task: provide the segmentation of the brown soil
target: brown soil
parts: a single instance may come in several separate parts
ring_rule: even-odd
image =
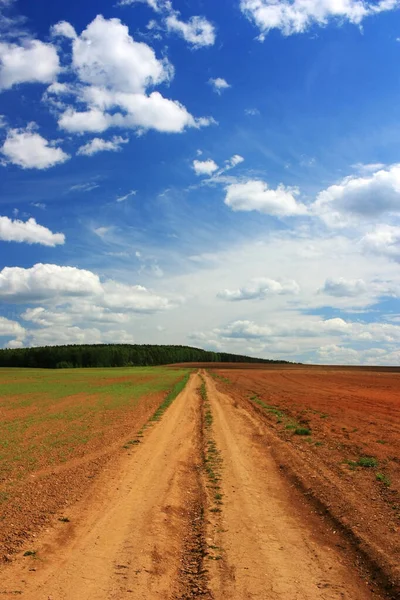
[[[28,474],[24,471],[19,478],[14,466],[1,482],[2,488],[6,490],[6,501],[0,496],[0,561],[8,562],[19,549],[53,521],[57,516],[61,516],[66,508],[81,498],[88,486],[109,463],[119,462],[121,453],[126,453],[121,447],[138,432],[162,402],[164,394],[160,392],[142,398],[131,410],[124,414],[123,420],[114,418],[111,413],[105,421],[103,413],[96,414],[90,422],[90,432],[95,433],[101,431],[101,435],[97,435],[84,445],[78,444],[73,448],[68,449],[71,453],[66,462],[60,463],[49,451],[39,458],[35,470]],[[51,431],[54,435],[63,431],[63,424],[61,420],[53,423]],[[73,395],[74,403],[91,401],[83,395]],[[42,425],[37,425],[36,432],[39,437],[46,433]],[[30,438],[33,438],[33,428],[30,429]],[[24,417],[28,409],[24,409]]]
[[[332,526],[330,518],[320,516],[314,507],[286,477],[286,472],[275,459],[275,447],[285,443],[248,401],[239,384],[228,394],[220,391],[220,384],[204,373],[213,422],[205,434],[207,416],[199,392],[200,378],[193,374],[185,389],[164,414],[161,421],[147,430],[141,443],[109,460],[86,489],[80,500],[57,512],[48,530],[28,539],[12,562],[2,567],[0,594],[17,595],[32,600],[121,600],[126,598],[176,600],[195,598],[246,600],[252,599],[275,600],[377,600],[383,598],[359,554],[341,530]],[[222,499],[216,510],[212,500],[204,462],[211,435],[222,466],[218,478]],[[70,473],[76,475],[80,468],[71,466]],[[35,555],[23,556],[26,550],[35,551]],[[68,481],[64,481],[62,489],[67,490]],[[67,518],[68,522],[57,521],[59,517]]]
[[[220,370],[215,373],[218,388],[230,394],[236,403],[267,426],[265,442],[270,445],[274,458],[292,481],[315,503],[321,513],[328,515],[360,551],[375,573],[388,587],[395,598],[400,589],[400,406],[400,374],[359,370],[306,369],[288,370]],[[311,436],[298,436],[284,425],[295,422],[311,431]],[[378,462],[377,468],[365,468],[355,465],[360,458],[373,456]],[[376,480],[377,473],[384,474],[390,486]],[[254,402],[255,396],[272,410],[266,410]],[[284,414],[279,419],[276,410]]]

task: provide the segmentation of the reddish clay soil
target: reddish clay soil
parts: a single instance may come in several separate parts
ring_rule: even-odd
[[[29,474],[22,472],[20,478],[12,464],[9,472],[0,483],[7,489],[7,500],[0,503],[0,562],[10,562],[16,552],[41,531],[63,515],[65,510],[84,495],[89,485],[108,464],[117,464],[123,452],[122,446],[137,433],[155,411],[163,400],[165,393],[160,392],[143,397],[131,410],[124,413],[123,418],[117,418],[109,411],[107,415],[100,412],[90,418],[90,432],[97,434],[85,444],[70,448],[70,454],[65,463],[61,463],[48,451],[40,457],[34,471]],[[75,394],[57,405],[65,407],[91,401],[85,394]],[[36,434],[39,439],[47,433],[45,425],[41,424],[30,428],[27,446],[24,451],[29,455],[29,442]],[[51,432],[56,436],[58,431],[63,432],[64,423],[60,419],[52,424]],[[26,415],[32,408],[7,411],[8,416]]]
[[[392,588],[395,598],[400,589],[400,395],[400,374],[378,370],[306,368],[290,369],[224,369],[211,372],[219,390],[226,393],[242,408],[267,426],[265,442],[283,471],[315,504],[320,512],[330,517],[360,551],[375,573]],[[377,467],[365,467],[354,464],[364,457],[374,457],[377,462]],[[311,431],[309,436],[296,435],[293,429],[286,429],[294,423]],[[256,400],[261,401],[265,406],[261,406]]]
[[[187,600],[191,598],[222,600],[379,600],[400,597],[393,584],[386,594],[375,579],[376,566],[358,540],[327,511],[324,494],[334,492],[318,482],[325,476],[330,484],[342,483],[342,493],[351,488],[347,502],[354,502],[365,489],[358,488],[359,472],[347,483],[348,474],[330,468],[328,459],[315,459],[310,442],[293,440],[292,434],[279,431],[279,424],[271,421],[247,396],[266,393],[266,382],[271,374],[250,371],[229,371],[229,378],[238,380],[234,384],[226,382],[226,372],[219,373],[221,380],[202,372],[204,385],[200,394],[201,378],[196,373],[160,420],[146,430],[140,443],[113,455],[92,480],[86,469],[86,487],[78,501],[68,503],[36,537],[30,536],[9,563],[2,566],[0,594],[20,596],[29,600],[122,600],[128,598],[143,600]],[[374,517],[379,514],[381,500],[378,487],[374,514],[361,512],[358,505],[358,520],[367,519],[372,531],[376,531]],[[270,389],[280,398],[279,372]],[[70,464],[70,475],[75,478],[81,467]],[[58,489],[68,491],[68,479],[64,478]],[[301,487],[300,470],[310,485]],[[326,441],[332,445],[331,431],[326,430]],[[327,419],[312,413],[325,427]],[[334,507],[338,498],[334,494],[328,499]],[[283,398],[290,406],[291,391]],[[378,543],[379,535],[369,541]],[[349,385],[343,380],[343,391]]]

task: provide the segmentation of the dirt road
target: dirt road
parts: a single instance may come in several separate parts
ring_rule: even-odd
[[[142,444],[136,446],[124,460],[118,472],[104,474],[83,504],[69,511],[70,523],[61,524],[35,542],[36,557],[21,557],[0,572],[0,595],[17,594],[30,600],[119,600],[130,598],[139,600],[191,598],[289,600],[372,600],[380,597],[371,593],[331,539],[332,535],[324,536],[297,500],[263,443],[261,424],[226,396],[218,392],[213,381],[204,373],[213,418],[212,433],[222,460],[220,488],[222,497],[221,512],[211,513],[207,498],[207,479],[203,470],[204,430],[204,411],[198,389],[201,380],[196,374],[164,415],[146,434]],[[209,560],[207,546],[219,551],[218,560]]]

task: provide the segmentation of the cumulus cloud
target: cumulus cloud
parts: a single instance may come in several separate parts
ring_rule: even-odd
[[[30,268],[12,267],[4,267],[0,273],[0,300],[10,302],[22,302],[39,301],[45,299],[52,299],[58,297],[85,296],[102,293],[102,288],[99,277],[91,272],[73,267],[39,263]]]
[[[180,102],[166,98],[158,91],[149,92],[149,88],[171,81],[175,70],[166,58],[158,59],[153,49],[145,43],[135,41],[129,33],[129,29],[118,19],[106,19],[99,14],[78,37],[72,38],[72,70],[76,77],[75,85],[64,90],[55,89],[53,85],[47,90],[46,99],[51,102],[52,95],[72,92],[84,109],[78,109],[72,104],[62,111],[58,122],[61,129],[76,133],[92,132],[99,133],[106,131],[110,127],[135,129],[141,132],[151,129],[163,132],[182,132],[188,127],[203,127],[215,122],[209,117],[194,118]],[[62,29],[67,27],[63,21]]]
[[[223,90],[225,90],[231,87],[231,86],[225,79],[221,78],[217,77],[219,78],[210,78],[208,82],[212,87],[214,91],[218,94],[221,94]]]
[[[213,159],[209,159],[204,161],[194,160],[193,163],[193,168],[197,176],[198,175],[211,175],[216,171],[218,170],[218,166]]]
[[[377,347],[361,350],[335,344],[329,344],[321,347],[317,352],[317,359],[318,363],[345,365],[350,364],[379,365],[391,365],[398,366],[400,359],[400,351],[396,350],[391,350]]]
[[[122,144],[125,144],[129,142],[129,138],[124,138],[120,136],[115,136],[110,140],[105,140],[101,138],[94,138],[87,143],[83,145],[77,150],[77,154],[80,155],[91,156],[100,152],[107,151],[120,151],[122,148]]]
[[[38,40],[28,40],[22,45],[11,43],[0,42],[0,91],[11,88],[15,85],[23,83],[50,83],[55,79],[60,70],[59,58],[56,50],[53,45],[44,43]]]
[[[19,323],[0,316],[0,337],[15,337],[20,340],[24,338],[25,334],[25,330]]]
[[[346,340],[357,342],[374,342],[397,343],[400,339],[400,326],[394,324],[378,323],[365,323],[346,321],[340,317],[325,320],[312,318],[290,323],[270,323],[261,325],[249,320],[237,320],[222,328],[213,331],[219,338],[251,340],[257,339],[266,342],[281,338],[309,338],[327,336],[338,336]]]
[[[55,37],[64,37],[72,40],[77,38],[77,34],[73,26],[69,22],[65,21],[61,21],[51,27],[51,35]]]
[[[63,313],[71,311],[71,307],[80,307],[83,299],[87,301],[90,306],[106,310],[126,312],[149,313],[166,310],[175,306],[180,299],[171,300],[166,297],[159,296],[143,286],[123,284],[109,279],[102,282],[98,275],[90,271],[73,267],[39,263],[30,268],[6,267],[0,272],[0,301],[11,303],[44,303],[50,305],[63,305]],[[42,310],[34,313],[24,313],[29,315],[38,314],[44,315]],[[78,305],[73,302],[79,297]]]
[[[65,243],[65,235],[61,233],[53,233],[47,228],[37,223],[35,219],[31,218],[24,222],[20,220],[13,220],[3,215],[0,219],[0,240],[7,241],[24,242],[30,244],[39,244],[52,247],[57,245],[61,245]]]
[[[180,20],[178,12],[175,11],[166,18],[166,26],[168,31],[176,33],[182,37],[195,48],[215,45],[215,31],[214,27],[206,18],[199,16],[193,16],[186,22]]]
[[[361,240],[361,245],[364,251],[385,256],[400,262],[400,227],[387,224],[380,224],[372,231],[363,236]]]
[[[246,286],[233,290],[226,289],[219,292],[217,296],[222,299],[230,301],[257,300],[262,300],[269,296],[275,295],[294,294],[299,294],[300,288],[296,281],[293,280],[279,281],[267,278],[255,278]]]
[[[358,25],[368,16],[395,9],[399,6],[397,0],[381,0],[375,3],[370,3],[359,0],[330,1],[322,0],[285,0],[278,2],[274,0],[240,0],[240,7],[242,11],[260,30],[260,37],[262,41],[271,29],[278,29],[286,36],[298,33],[303,33],[315,24],[323,26],[332,20],[340,23],[346,20],[354,24]]]
[[[60,148],[51,145],[49,141],[33,130],[33,126],[31,125],[24,129],[12,129],[8,130],[6,139],[0,150],[4,157],[6,163],[11,163],[25,169],[36,169],[43,170],[65,162],[71,157]]]
[[[244,183],[234,183],[227,186],[226,189],[225,204],[235,211],[257,211],[262,213],[280,217],[303,215],[307,214],[307,209],[305,205],[297,201],[295,197],[299,194],[298,188],[286,187],[281,184],[275,189],[270,189],[265,181],[257,180],[249,180]]]
[[[320,288],[319,292],[332,296],[339,297],[353,297],[365,294],[367,291],[367,286],[363,279],[359,279],[349,280],[342,278],[327,278],[322,288]]]
[[[375,220],[383,214],[400,214],[400,164],[396,164],[361,177],[353,176],[347,177],[338,184],[331,186],[319,193],[313,206],[313,212],[322,218],[328,225],[339,226],[345,226],[355,221],[366,220]]]

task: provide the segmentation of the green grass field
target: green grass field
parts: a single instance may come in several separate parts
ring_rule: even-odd
[[[27,474],[45,467],[61,464],[76,456],[81,456],[90,451],[97,451],[112,441],[116,441],[130,427],[134,427],[136,418],[143,413],[146,407],[154,410],[174,387],[188,373],[188,369],[170,369],[163,367],[142,367],[136,368],[76,369],[56,370],[32,369],[0,369],[0,502],[6,495],[4,486],[25,478]]]

